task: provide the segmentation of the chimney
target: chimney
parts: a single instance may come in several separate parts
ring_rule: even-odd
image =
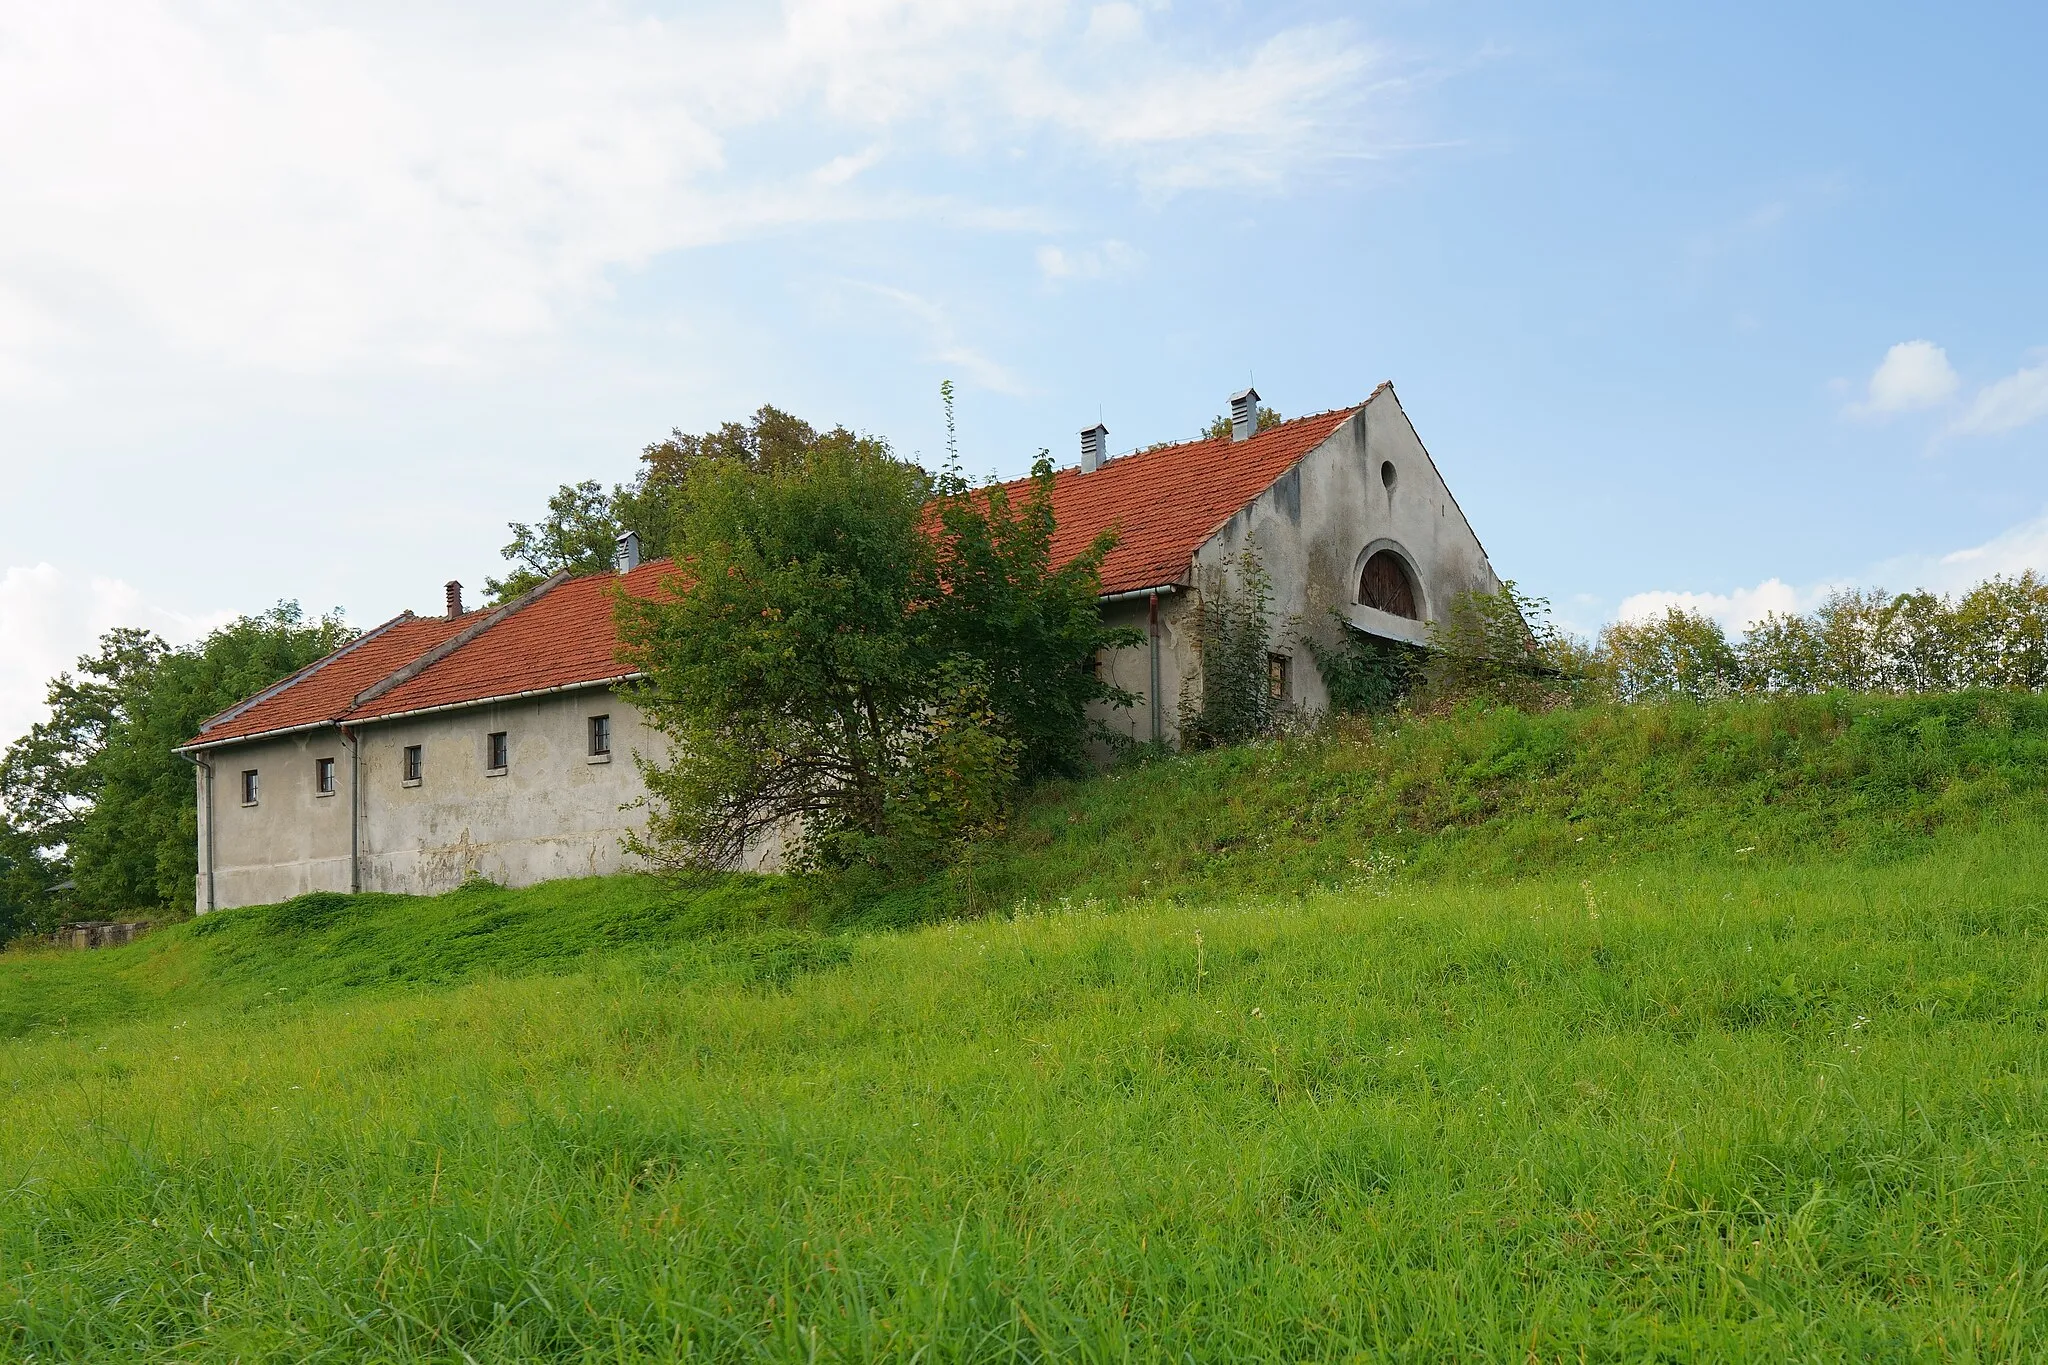
[[[1249,388],[1234,394],[1230,398],[1232,437],[1233,442],[1244,441],[1256,434],[1259,396],[1255,388]]]
[[[1080,432],[1081,442],[1081,472],[1085,474],[1094,472],[1107,462],[1106,446],[1107,426],[1099,423]]]
[[[445,583],[445,613],[448,620],[460,617],[464,612],[462,597],[462,584],[454,579]]]
[[[627,530],[616,537],[615,568],[619,574],[627,573],[640,566],[641,561],[641,548],[639,539],[636,533]]]

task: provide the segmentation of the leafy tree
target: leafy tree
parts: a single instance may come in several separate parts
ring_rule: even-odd
[[[1644,621],[1613,623],[1602,632],[1600,643],[1602,661],[1612,687],[1623,700],[1636,700],[1662,695],[1681,695],[1702,699],[1727,695],[1741,686],[1741,660],[1717,622],[1703,614],[1670,607],[1663,616]]]
[[[792,822],[804,831],[799,863],[849,863],[890,833],[893,788],[923,736],[935,663],[923,625],[913,612],[928,565],[921,509],[930,484],[922,471],[893,459],[881,442],[859,438],[821,443],[787,465],[759,470],[740,460],[709,460],[692,470],[678,548],[690,575],[666,600],[619,599],[624,646],[648,677],[636,700],[673,744],[669,763],[645,765],[653,804],[648,846],[674,863],[731,866],[751,843]]]
[[[1429,624],[1429,648],[1425,688],[1445,701],[1468,696],[1531,709],[1572,701],[1585,692],[1591,660],[1588,650],[1553,624],[1547,600],[1524,594],[1511,579],[1492,592],[1471,591],[1453,596],[1443,616]]]
[[[296,603],[282,603],[266,612],[237,619],[191,646],[174,650],[148,631],[125,627],[104,634],[97,651],[51,683],[47,695],[50,714],[0,756],[0,801],[8,813],[10,885],[29,888],[30,918],[47,918],[47,887],[60,880],[75,880],[74,902],[81,913],[117,914],[189,905],[196,867],[196,801],[192,769],[172,749],[194,735],[202,721],[339,647],[351,635],[338,615],[308,620]]]
[[[780,458],[727,454],[698,458],[685,488],[674,551],[682,571],[659,600],[620,597],[618,612],[625,649],[647,676],[635,699],[672,744],[668,762],[644,765],[652,806],[644,850],[673,866],[726,867],[771,833],[799,831],[792,859],[799,866],[895,865],[939,859],[962,840],[1000,824],[1017,778],[1079,764],[1089,701],[1118,697],[1086,667],[1100,648],[1123,640],[1096,619],[1097,566],[1108,542],[1057,571],[1050,564],[1050,470],[1041,464],[1021,505],[999,489],[969,489],[953,470],[940,480],[893,458],[884,443],[835,428]]]
[[[927,510],[928,526],[936,532],[933,590],[927,595],[927,612],[940,654],[979,660],[991,704],[1018,747],[1016,763],[1020,780],[1081,773],[1087,766],[1086,744],[1091,738],[1108,743],[1111,732],[1088,722],[1087,707],[1100,700],[1127,707],[1135,698],[1101,680],[1093,664],[1103,650],[1141,645],[1145,637],[1133,629],[1105,629],[1098,604],[1101,563],[1115,542],[1107,531],[1063,566],[1052,563],[1054,464],[1043,449],[1033,464],[1025,497],[1015,502],[1003,486],[971,487],[960,472],[952,434],[951,385],[941,386],[947,414],[949,461]]]
[[[607,493],[600,481],[590,480],[561,486],[549,499],[547,516],[537,524],[511,523],[513,538],[501,551],[516,567],[503,578],[487,578],[486,589],[495,600],[503,601],[518,596],[563,570],[577,574],[601,571],[613,563],[620,528],[615,503],[624,490]]]
[[[58,879],[45,864],[33,839],[13,824],[4,810],[0,810],[0,946],[23,934],[50,927],[48,889]]]
[[[765,404],[746,422],[728,422],[700,436],[673,429],[668,437],[643,447],[640,471],[632,483],[614,485],[609,492],[596,480],[561,485],[548,502],[547,515],[537,523],[510,523],[513,538],[501,552],[515,567],[505,577],[487,579],[486,590],[499,602],[521,594],[558,572],[577,574],[602,572],[613,564],[618,534],[630,530],[636,534],[647,557],[667,556],[682,510],[681,501],[694,473],[705,465],[729,462],[757,470],[782,467],[824,439],[808,422]],[[825,435],[835,440],[851,439],[851,434],[840,427]]]

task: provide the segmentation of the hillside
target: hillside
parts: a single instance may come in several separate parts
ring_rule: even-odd
[[[1010,838],[928,886],[882,890],[743,877],[691,888],[639,877],[429,898],[319,896],[206,918],[114,952],[1,956],[0,1355],[136,1359],[1007,1358],[1497,1358],[2028,1357],[2047,1349],[2048,901],[2047,709],[2037,698],[1990,696],[1452,716],[1136,767],[1039,795]]]

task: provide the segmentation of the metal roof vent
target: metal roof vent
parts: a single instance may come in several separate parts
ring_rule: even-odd
[[[1231,396],[1230,401],[1232,440],[1236,442],[1247,440],[1256,433],[1259,396],[1255,388],[1248,388]]]
[[[637,534],[627,530],[616,537],[615,567],[618,573],[622,574],[630,572],[641,564],[641,546]]]
[[[1094,472],[1107,462],[1106,442],[1108,429],[1105,424],[1099,423],[1081,432],[1081,472],[1085,474]]]
[[[460,581],[450,580],[445,585],[445,613],[447,618],[452,620],[464,614],[462,595],[462,585]]]

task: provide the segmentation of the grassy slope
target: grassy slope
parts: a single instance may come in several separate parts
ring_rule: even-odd
[[[970,894],[1078,903],[1061,913],[854,938],[774,925],[855,913],[878,919],[928,914],[970,895],[967,878],[861,905],[743,880],[681,896],[649,878],[237,912],[108,954],[1,958],[0,1043],[0,1349],[53,1356],[494,1358],[901,1355],[938,1342],[940,1355],[1498,1355],[2038,1355],[2048,1344],[2048,1200],[2040,1191],[2048,1116],[2048,858],[2035,704],[1764,715],[1762,708],[1461,721],[1345,743],[1250,751],[1140,770],[1048,798],[1007,848],[982,853]]]

